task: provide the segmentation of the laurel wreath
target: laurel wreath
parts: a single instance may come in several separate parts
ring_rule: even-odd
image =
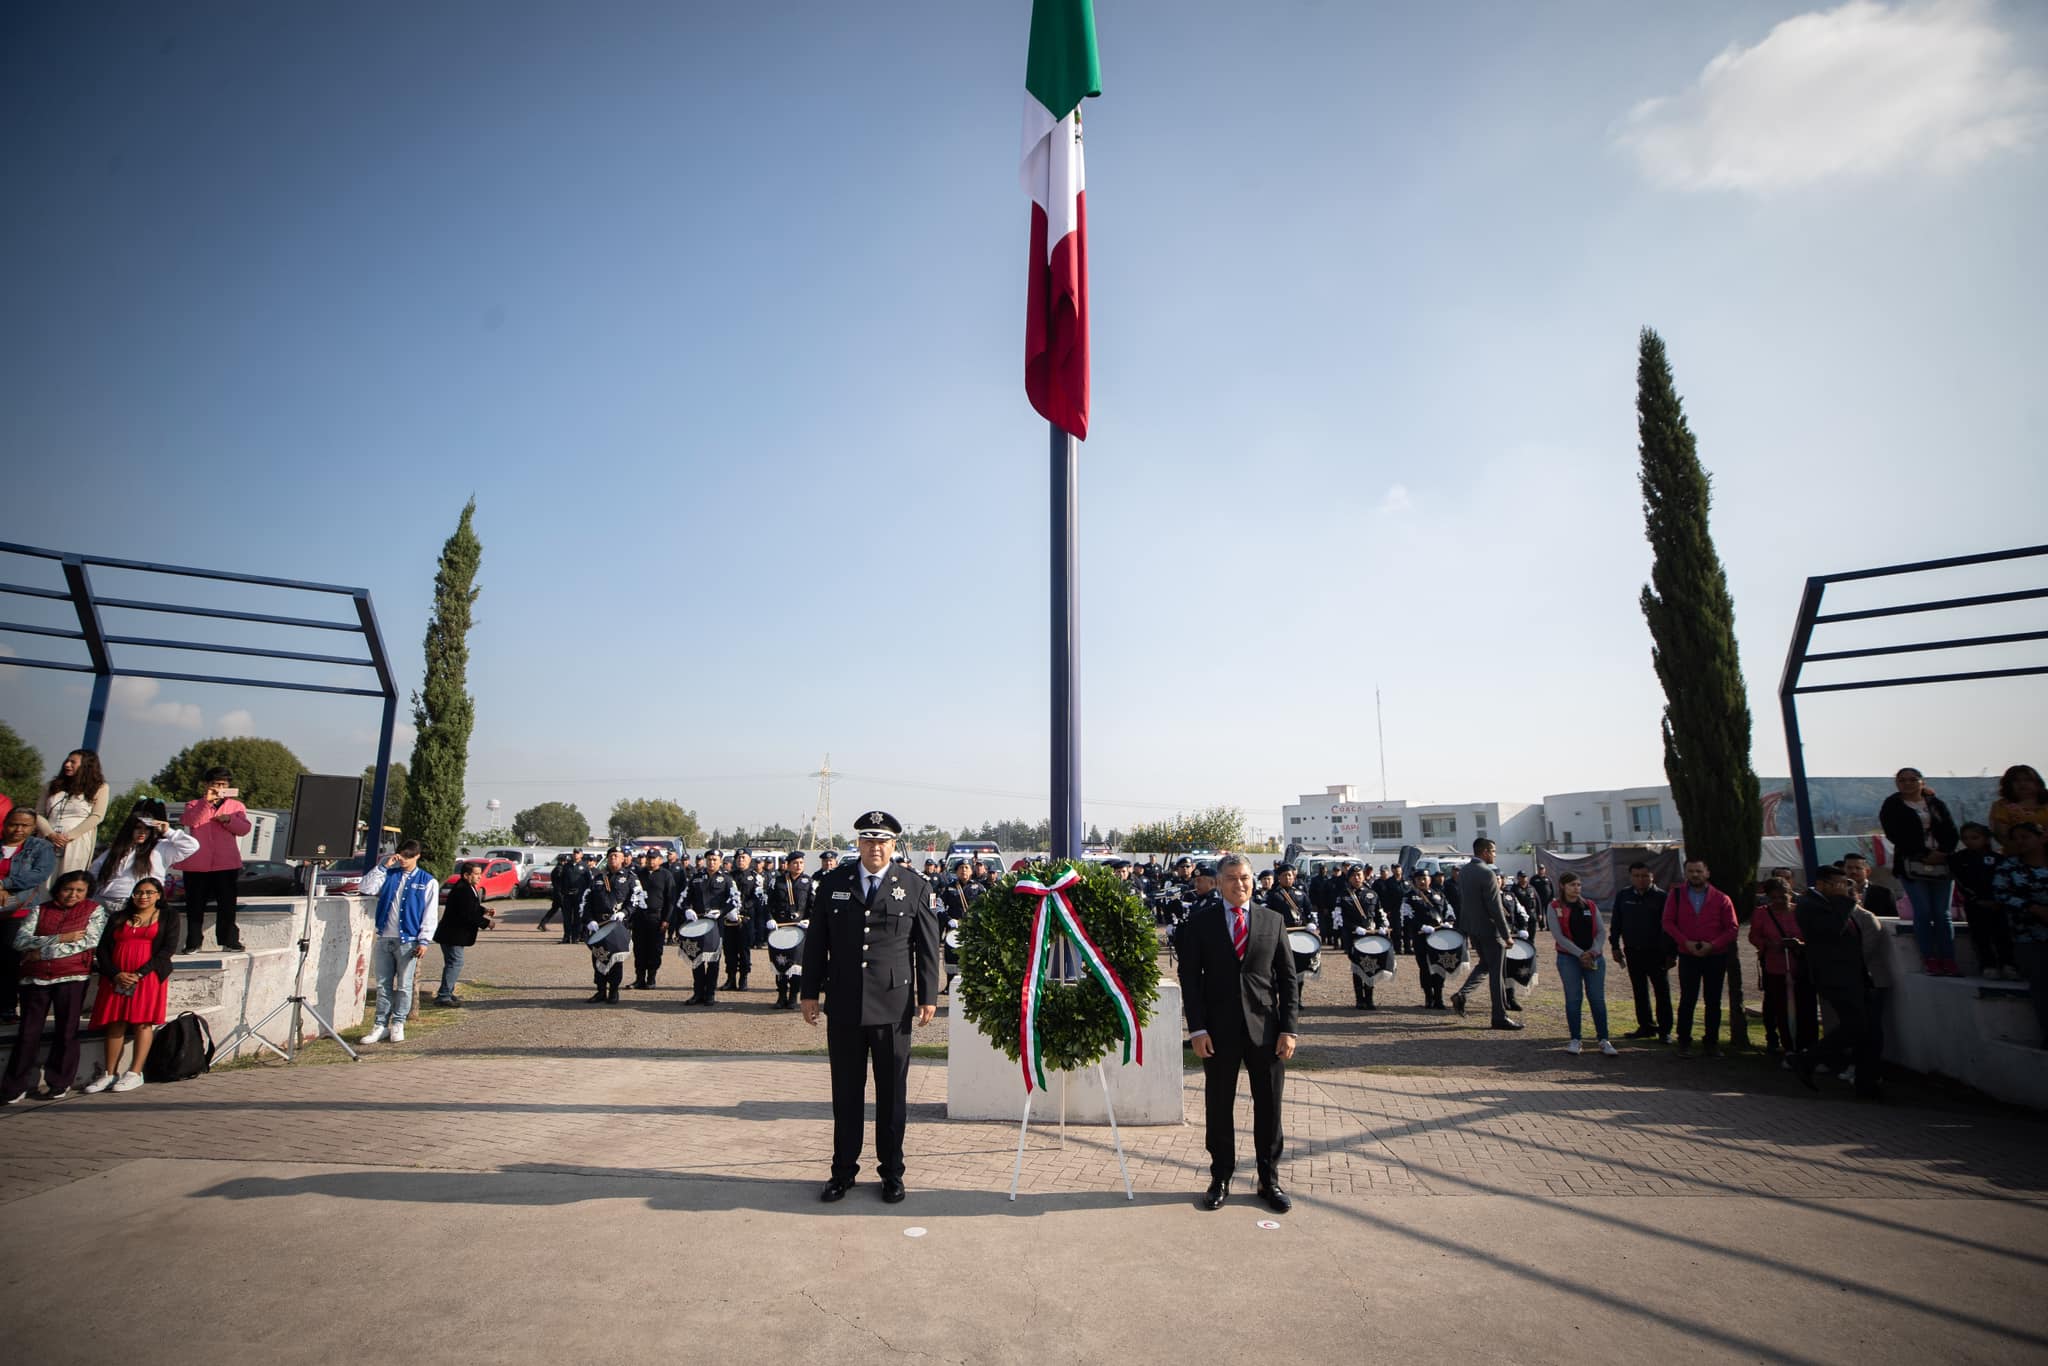
[[[961,925],[959,1006],[965,1018],[1014,1062],[1020,1059],[1019,1021],[1026,959],[1038,899],[1015,891],[1020,876],[1050,883],[1066,872],[1067,862],[1037,864],[1006,876],[974,904]],[[1142,1022],[1150,1022],[1159,984],[1158,941],[1151,912],[1112,871],[1099,865],[1078,864],[1082,878],[1068,893],[1078,918],[1130,993]],[[1118,1012],[1110,997],[1092,977],[1049,984],[1038,1007],[1038,1024],[1042,1054],[1048,1070],[1072,1071],[1091,1066],[1122,1043]]]

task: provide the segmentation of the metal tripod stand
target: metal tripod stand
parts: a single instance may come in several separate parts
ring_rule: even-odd
[[[216,1048],[216,1055],[227,1056],[245,1037],[291,1064],[304,1045],[302,1016],[310,1016],[320,1032],[333,1039],[352,1061],[360,1061],[359,1055],[333,1025],[303,993],[303,979],[310,950],[313,910],[317,898],[319,859],[307,863],[307,885],[293,990],[292,994],[255,1023],[238,1025]],[[285,1045],[281,1048],[263,1035],[262,1030],[287,1009],[290,1013],[290,1026]]]

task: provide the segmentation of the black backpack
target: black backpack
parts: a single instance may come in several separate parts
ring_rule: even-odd
[[[215,1054],[215,1046],[206,1022],[198,1015],[186,1011],[159,1028],[143,1069],[146,1083],[160,1083],[188,1079],[209,1071]]]

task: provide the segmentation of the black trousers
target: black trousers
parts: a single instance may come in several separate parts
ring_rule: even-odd
[[[1479,958],[1455,994],[1461,999],[1469,996],[1483,974],[1486,979],[1490,995],[1492,1023],[1501,1023],[1507,1020],[1502,974],[1505,948],[1487,935],[1469,941]]]
[[[599,973],[593,964],[593,981],[598,992],[607,994],[616,1000],[622,978],[624,967],[623,962],[616,962],[607,970]]]
[[[562,912],[559,894],[551,897],[549,906],[539,919],[536,928],[544,929],[554,917]]]
[[[1680,994],[1677,1029],[1680,1044],[1690,1044],[1694,1008],[1704,993],[1704,1018],[1703,1041],[1709,1046],[1716,1046],[1720,1021],[1723,984],[1730,955],[1712,954],[1702,957],[1682,953],[1678,959]]]
[[[53,1092],[69,1088],[75,1080],[80,1057],[81,1012],[88,981],[84,979],[50,985],[23,985],[20,989],[21,1022],[0,1085],[0,1100],[9,1100],[27,1093],[34,1079],[46,1021],[52,1026],[52,1038],[43,1071],[44,1083]]]
[[[864,1123],[864,1093],[871,1068],[876,1092],[875,1148],[877,1173],[885,1180],[901,1180],[904,1170],[907,1076],[911,1053],[911,1028],[908,1022],[878,1026],[842,1024],[827,1016],[827,1035],[834,1125],[831,1176],[836,1180],[852,1181],[859,1169]]]
[[[1979,961],[1979,973],[1995,967],[2000,968],[2016,966],[2014,944],[2009,921],[2001,906],[1996,903],[1971,900],[1966,907],[1967,928]]]
[[[1859,1094],[1874,1094],[1881,1080],[1878,1030],[1873,1021],[1874,1002],[1868,989],[1836,993],[1823,993],[1823,997],[1835,1015],[1835,1026],[1805,1053],[1818,1065],[1835,1072],[1853,1063],[1856,1069],[1856,1089]]]
[[[1662,956],[1639,951],[1630,953],[1626,964],[1634,999],[1639,1029],[1655,1028],[1660,1035],[1669,1035],[1673,1029],[1673,1013],[1668,973],[1669,965]],[[1654,1015],[1651,1002],[1653,992],[1655,1000]]]
[[[694,999],[703,1004],[714,1004],[719,978],[719,959],[714,956],[697,960],[693,966]]]
[[[1818,1000],[1811,984],[1803,977],[1790,974],[1770,974],[1759,970],[1763,996],[1762,1014],[1767,1046],[1780,1048],[1789,1052],[1811,1045],[1818,1039]]]
[[[1277,1182],[1278,1166],[1283,1150],[1281,1107],[1285,1065],[1271,1050],[1235,1042],[1229,1045],[1218,1044],[1211,1056],[1204,1060],[1206,1145],[1211,1158],[1211,1179],[1228,1180],[1236,1169],[1234,1107],[1239,1071],[1246,1072],[1253,1105],[1255,1162],[1261,1182]]]
[[[659,921],[634,920],[630,924],[636,981],[652,981],[661,966],[664,952],[665,932]]]
[[[1730,951],[1726,958],[1726,971],[1725,984],[1728,1001],[1731,1046],[1739,1042],[1747,1045],[1747,1030],[1744,1021],[1743,972],[1740,949]],[[1709,1029],[1706,1036],[1711,1040],[1713,1032]]]
[[[185,927],[186,945],[198,946],[203,928],[203,916],[210,904],[215,910],[215,943],[226,948],[240,943],[236,928],[236,901],[237,869],[185,873],[186,919]]]
[[[736,976],[744,980],[751,972],[751,929],[744,921],[739,926],[720,924],[721,952],[729,977]]]

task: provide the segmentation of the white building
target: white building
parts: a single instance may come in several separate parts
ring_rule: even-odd
[[[1404,800],[1366,800],[1353,785],[1337,785],[1319,794],[1304,794],[1299,801],[1282,808],[1282,845],[1296,842],[1312,848],[1363,855],[1396,855],[1404,844],[1434,852],[1469,852],[1473,841],[1482,836],[1495,840],[1505,851],[1544,841],[1542,806],[1528,803],[1410,803]]]
[[[1683,833],[1669,786],[1645,786],[1549,795],[1542,802],[1544,828],[1539,842],[1569,852],[1607,845],[1681,841]]]

